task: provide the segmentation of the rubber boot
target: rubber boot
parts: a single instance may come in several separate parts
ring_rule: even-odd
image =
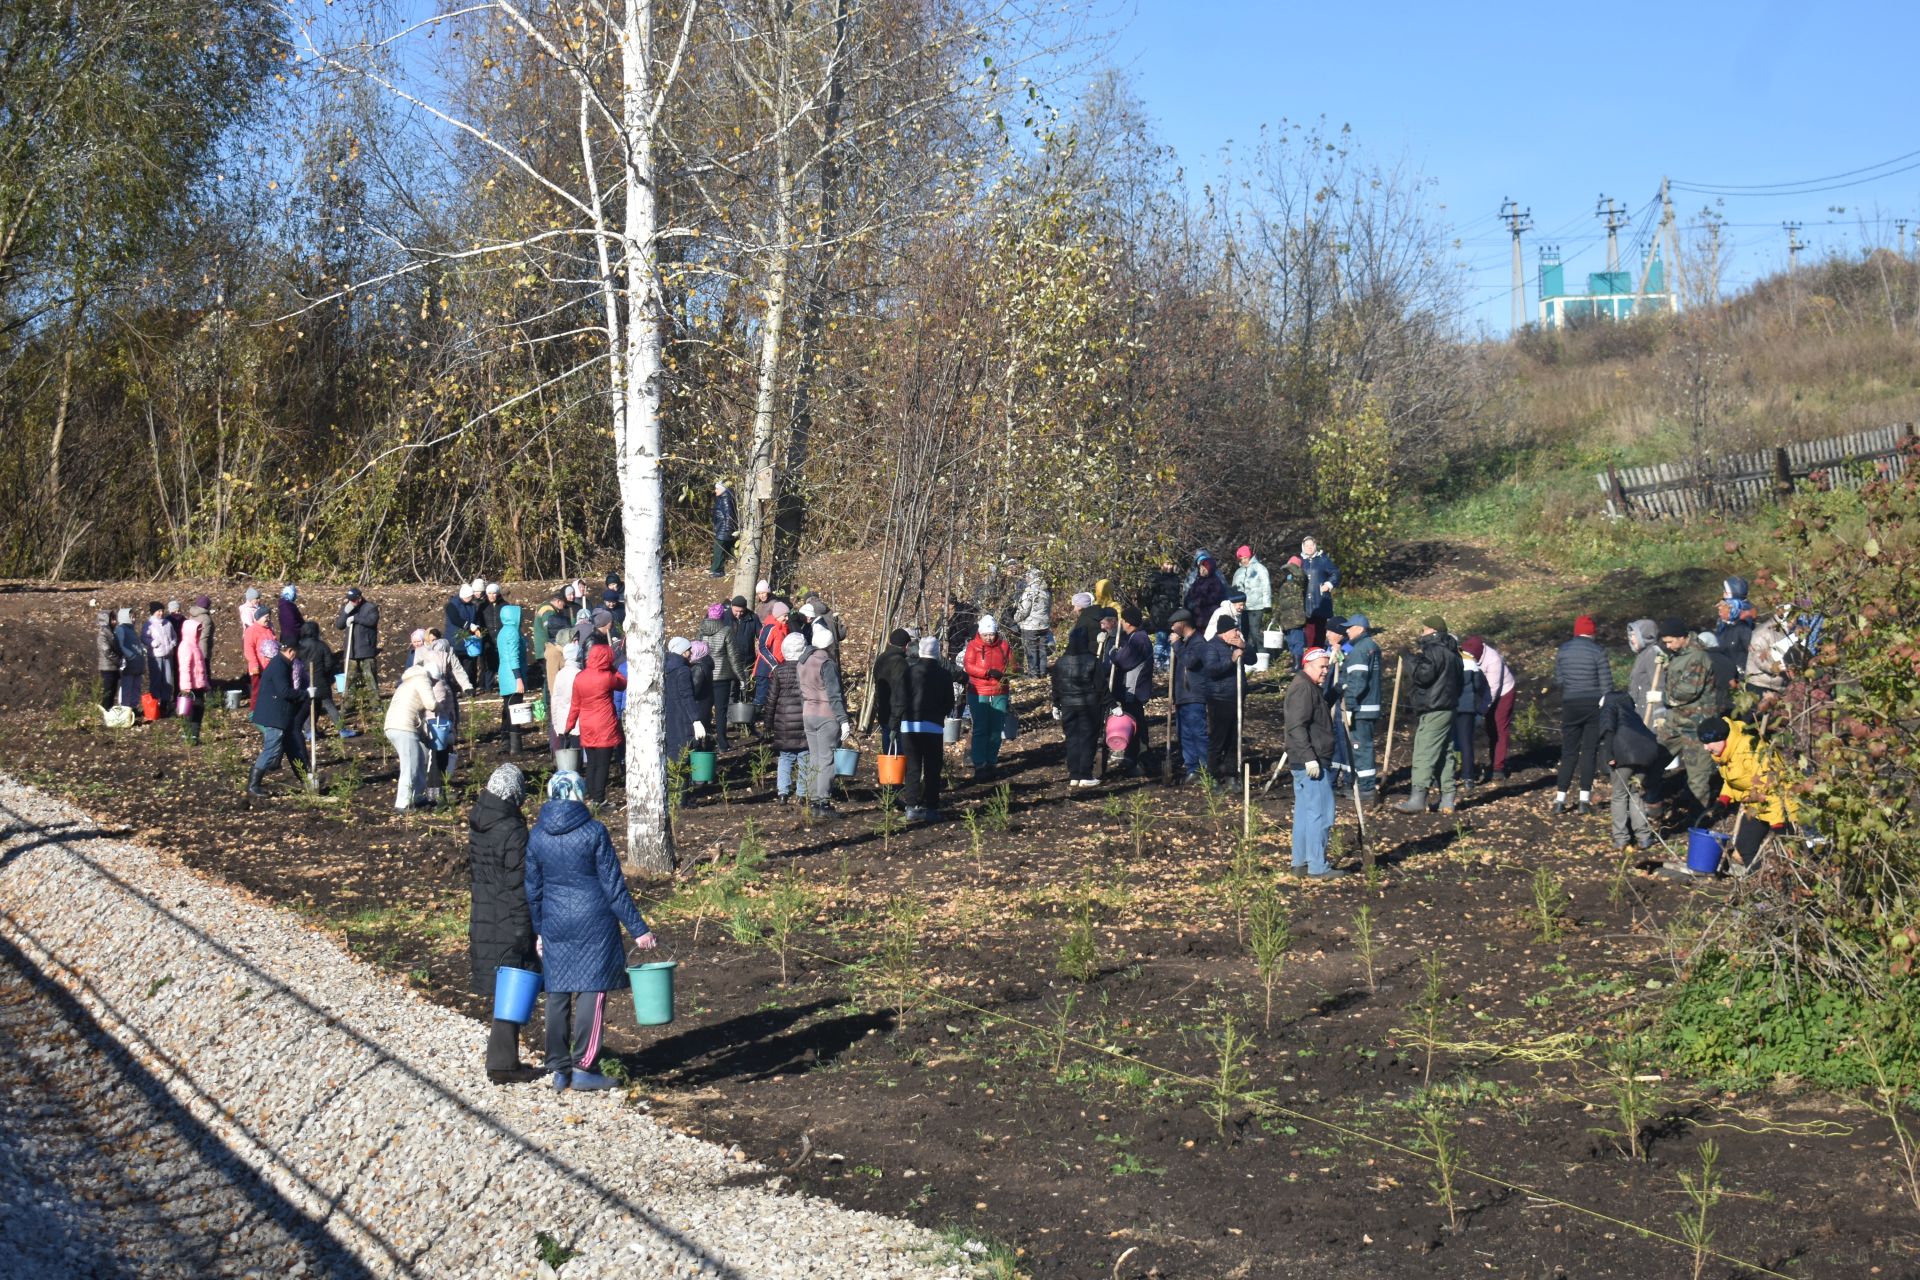
[[[247,794],[255,796],[263,796],[267,794],[261,784],[265,771],[257,765],[251,768],[247,789]]]
[[[1438,811],[1442,814],[1449,814],[1455,811],[1456,805],[1456,798],[1454,793],[1441,793]]]
[[[508,745],[507,749],[509,755],[516,756],[522,753],[522,732],[516,729],[510,729],[507,736]]]
[[[1427,796],[1423,793],[1419,795],[1410,795],[1408,799],[1392,807],[1401,813],[1415,814],[1427,812]]]

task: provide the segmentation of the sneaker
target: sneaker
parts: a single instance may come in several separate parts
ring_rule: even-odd
[[[1580,816],[1591,816],[1594,812],[1593,805],[1588,801],[1578,801],[1576,812]]]
[[[552,1087],[555,1092],[561,1092],[569,1089],[571,1073],[567,1071],[559,1071],[553,1073]]]
[[[539,1079],[543,1073],[539,1068],[522,1065],[507,1069],[489,1069],[486,1073],[491,1084],[500,1085],[534,1082]]]
[[[1349,876],[1354,873],[1347,870],[1330,866],[1322,872],[1307,872],[1307,878],[1317,881],[1335,880]]]
[[[1508,773],[1504,769],[1496,770],[1492,775],[1492,781],[1497,784],[1504,784],[1508,779]]]
[[[571,1088],[575,1091],[596,1091],[609,1089],[615,1087],[615,1081],[605,1075],[575,1068],[571,1075]]]

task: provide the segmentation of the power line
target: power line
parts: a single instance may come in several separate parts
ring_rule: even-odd
[[[1674,188],[1697,194],[1731,196],[1746,198],[1803,196],[1850,188],[1906,173],[1920,168],[1920,160],[1899,168],[1848,181],[1782,190],[1771,190],[1732,188],[1719,188],[1690,184],[1673,183]]]
[[[1807,186],[1849,178],[1920,156],[1920,149],[1879,163],[1831,175],[1797,181],[1746,185],[1690,182],[1683,180],[1675,180],[1673,185],[1690,189],[1715,188],[1731,192],[1772,190],[1777,188]]]

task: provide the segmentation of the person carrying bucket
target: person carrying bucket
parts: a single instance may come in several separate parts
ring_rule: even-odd
[[[831,649],[836,640],[827,624],[814,623],[809,637],[814,647],[797,663],[796,678],[803,702],[803,716],[811,771],[810,810],[816,817],[832,813],[831,786],[835,771],[835,751],[839,743],[851,736],[852,727],[846,712],[839,669]]]
[[[962,665],[968,679],[968,702],[972,720],[971,760],[976,781],[990,781],[997,765],[1007,713],[1010,705],[1008,679],[1011,657],[1010,645],[998,635],[997,620],[990,614],[979,618],[976,624],[976,635],[966,643]]]
[[[637,910],[607,829],[587,810],[583,778],[565,770],[554,775],[528,841],[524,873],[526,901],[547,991],[545,1073],[551,1074],[555,1091],[609,1089],[615,1082],[595,1070],[604,1044],[607,993],[631,986],[619,930],[624,924],[639,950],[654,950],[658,940]]]
[[[525,799],[525,779],[519,767],[507,762],[494,770],[469,816],[469,854],[471,885],[469,932],[470,990],[491,1002],[495,997],[496,971],[504,966],[538,973],[540,966],[524,878],[529,833],[522,809]],[[538,1079],[543,1071],[520,1063],[518,1042],[521,1024],[498,1016],[492,1021],[486,1053],[486,1075],[493,1084],[525,1083]]]
[[[1798,821],[1798,807],[1792,792],[1792,781],[1778,752],[1748,724],[1716,716],[1700,722],[1696,736],[1715,762],[1720,779],[1718,802],[1722,813],[1733,813],[1735,824],[1729,847],[1736,874],[1745,875],[1756,866],[1762,845],[1770,833],[1785,830]]]

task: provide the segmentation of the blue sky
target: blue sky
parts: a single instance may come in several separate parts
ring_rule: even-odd
[[[1600,6],[1413,3],[1303,4],[1285,0],[1139,0],[1111,49],[1195,183],[1215,175],[1222,143],[1250,150],[1262,122],[1318,117],[1352,125],[1362,146],[1382,160],[1404,158],[1433,178],[1459,237],[1472,321],[1499,335],[1510,324],[1510,239],[1493,216],[1506,195],[1532,210],[1536,230],[1525,243],[1531,317],[1538,245],[1559,243],[1573,277],[1604,268],[1604,231],[1592,212],[1603,191],[1638,212],[1656,195],[1661,177],[1704,185],[1757,186],[1839,174],[1920,150],[1920,117],[1907,94],[1920,41],[1920,7],[1888,1],[1879,4],[1632,0]],[[1802,220],[1810,254],[1857,251],[1866,235],[1894,243],[1893,217],[1920,219],[1920,167],[1843,189],[1785,196],[1727,195],[1730,288],[1785,267],[1783,220]],[[1709,195],[1676,191],[1675,207],[1684,223],[1711,200]]]

